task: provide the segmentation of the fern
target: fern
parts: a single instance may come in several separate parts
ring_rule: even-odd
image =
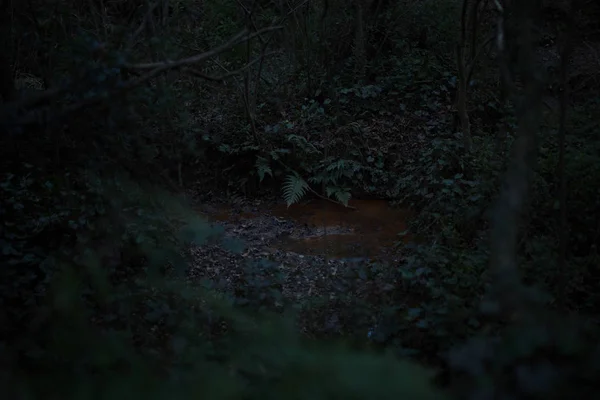
[[[320,184],[324,182],[330,180],[325,176],[320,174],[318,175],[317,175],[309,177],[308,181],[313,184]]]
[[[307,139],[301,136],[293,134],[289,134],[286,138],[288,142],[302,150],[302,151],[308,155],[313,154],[321,154],[321,152],[311,143],[307,141]]]
[[[270,175],[272,178],[273,174],[273,173],[268,160],[263,157],[258,156],[255,165],[257,172],[259,176],[259,182],[263,181],[266,174]]]
[[[337,201],[341,203],[345,206],[348,206],[349,201],[351,197],[351,196],[350,192],[348,188],[342,188],[338,187],[328,186],[327,188],[326,186],[326,191],[327,197],[331,197],[333,196]]]
[[[334,171],[341,170],[345,169],[346,165],[346,160],[342,159],[338,159],[326,167],[326,171]]]
[[[338,191],[334,193],[336,200],[343,204],[343,205],[347,207],[351,196],[350,192],[346,190],[342,190],[344,191]]]
[[[283,186],[283,196],[288,206],[288,207],[297,202],[305,195],[309,188],[309,186],[304,179],[299,176],[294,174],[291,174],[286,177],[285,182]]]
[[[279,160],[281,157],[281,155],[288,154],[292,152],[288,149],[282,148],[271,151],[270,153],[269,153],[272,159],[275,160]]]

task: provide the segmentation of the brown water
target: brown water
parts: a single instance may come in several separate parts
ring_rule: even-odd
[[[274,241],[271,247],[306,255],[319,255],[331,258],[377,258],[393,253],[394,245],[402,239],[397,235],[406,229],[406,224],[410,214],[407,210],[391,207],[386,200],[351,200],[349,205],[355,208],[348,208],[324,200],[312,200],[304,203],[293,205],[289,208],[284,204],[269,207],[263,206],[253,212],[234,213],[229,209],[220,209],[209,212],[211,219],[219,221],[239,222],[244,226],[243,220],[251,220],[265,214],[271,214],[281,219],[294,222],[294,229]],[[263,229],[270,230],[268,225]]]
[[[386,200],[351,200],[350,204],[355,210],[325,201],[318,200],[292,206],[288,208],[284,205],[275,207],[273,214],[279,217],[298,222],[308,228],[313,234],[307,237],[293,234],[281,240],[276,246],[281,249],[309,255],[323,255],[334,258],[374,257],[390,251],[399,239],[398,234],[406,229],[406,222],[409,215],[409,211],[391,207]]]

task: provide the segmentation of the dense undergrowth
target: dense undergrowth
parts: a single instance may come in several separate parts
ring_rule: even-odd
[[[25,4],[4,3],[4,54],[15,54],[6,63],[15,74],[15,92],[3,85],[0,196],[2,382],[7,398],[321,398],[586,398],[597,392],[600,356],[597,337],[600,198],[598,97],[593,90],[572,99],[563,146],[555,110],[543,113],[531,190],[518,244],[519,271],[537,312],[527,305],[503,315],[488,294],[495,281],[490,272],[490,217],[516,140],[517,112],[497,99],[498,63],[491,57],[478,59],[469,88],[472,149],[467,151],[455,103],[458,86],[454,49],[460,29],[460,2],[440,1],[304,2],[295,4],[223,1],[104,1],[32,2]],[[225,290],[218,282],[189,280],[187,249],[220,240],[220,231],[193,213],[187,192],[191,190],[249,197],[281,192],[288,205],[317,195],[345,205],[352,196],[385,198],[412,209],[416,215],[406,235],[416,239],[399,245],[399,264],[363,263],[336,275],[331,296],[294,302],[281,295],[282,272],[268,260],[250,260],[234,290]],[[567,226],[560,223],[560,148],[565,150]],[[482,5],[482,33],[494,33],[495,14]],[[167,61],[184,59],[215,48],[220,53],[175,67]],[[592,5],[579,19],[582,30],[593,32]],[[557,42],[566,34],[559,29],[543,32]],[[249,45],[246,34],[235,36],[245,26],[255,33]],[[567,253],[562,263],[559,242],[566,238]],[[586,75],[590,86],[597,84],[593,72]]]

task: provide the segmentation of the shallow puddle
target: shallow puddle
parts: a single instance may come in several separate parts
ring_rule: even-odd
[[[399,239],[398,234],[406,229],[406,222],[409,215],[408,211],[391,207],[386,200],[351,200],[350,204],[355,210],[325,201],[318,200],[292,206],[288,208],[284,205],[275,208],[272,213],[281,218],[293,220],[313,230],[314,234],[306,236],[292,234],[282,240],[277,244],[279,248],[303,254],[316,255],[325,255],[332,258],[376,257],[387,250],[391,250]]]
[[[269,208],[260,206],[253,212],[235,213],[226,209],[219,209],[209,213],[214,221],[240,222],[242,228],[246,227],[242,220],[251,220],[265,214],[271,214],[282,220],[294,222],[292,230],[273,241],[271,247],[306,255],[319,255],[331,258],[377,258],[392,251],[396,242],[402,239],[397,234],[406,230],[406,223],[410,213],[406,210],[391,207],[386,200],[351,200],[349,205],[354,209],[322,200],[313,200],[288,207],[284,204]]]

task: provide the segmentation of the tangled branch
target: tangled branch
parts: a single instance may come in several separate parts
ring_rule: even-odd
[[[121,95],[138,87],[148,81],[170,70],[180,69],[202,79],[217,81],[236,75],[246,70],[264,57],[272,54],[263,55],[257,59],[251,61],[241,68],[218,77],[208,76],[196,70],[193,66],[224,52],[239,44],[265,33],[281,29],[281,26],[271,26],[249,33],[246,28],[223,44],[208,51],[189,57],[173,61],[167,60],[160,62],[132,64],[125,64],[121,66],[121,72],[130,72],[137,76],[129,80],[119,82],[115,87],[96,95],[56,109],[51,109],[49,104],[55,104],[59,102],[64,94],[69,91],[69,87],[53,88],[3,104],[0,110],[0,116],[3,121],[10,121],[11,126],[18,126],[43,123],[49,120],[49,112],[52,112],[51,120],[59,120],[77,111],[106,102],[115,97]],[[35,108],[43,103],[47,106],[42,108]]]

